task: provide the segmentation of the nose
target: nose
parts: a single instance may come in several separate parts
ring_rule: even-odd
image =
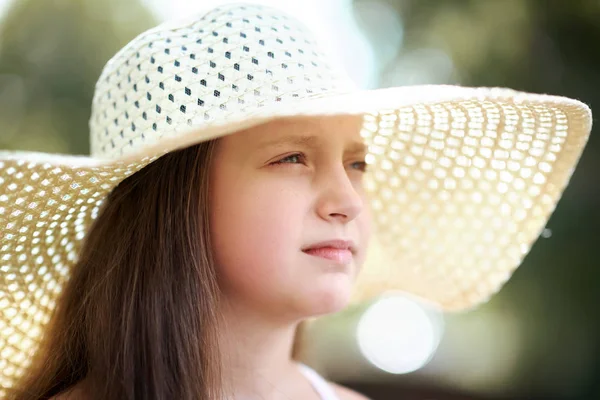
[[[363,200],[356,187],[356,183],[350,178],[344,168],[340,167],[328,174],[321,181],[320,187],[321,187],[319,198],[317,204],[317,212],[322,219],[333,222],[336,221],[343,223],[351,221],[357,217],[364,208]]]

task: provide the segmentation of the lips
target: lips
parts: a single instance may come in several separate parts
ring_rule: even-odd
[[[333,241],[328,241],[316,243],[305,248],[302,251],[307,254],[313,256],[343,264],[348,264],[352,261],[355,250],[355,246],[353,242],[345,240],[331,240]]]

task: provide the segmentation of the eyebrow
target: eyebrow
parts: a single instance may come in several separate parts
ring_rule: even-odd
[[[276,147],[288,144],[315,149],[319,147],[321,140],[320,136],[310,135],[293,135],[289,136],[284,136],[262,142],[260,147]],[[347,150],[348,153],[367,153],[367,146],[363,142],[353,141]]]

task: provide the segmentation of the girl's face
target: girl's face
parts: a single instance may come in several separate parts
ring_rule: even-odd
[[[240,301],[258,310],[287,318],[300,318],[338,311],[348,303],[354,280],[364,260],[370,231],[370,218],[362,183],[365,164],[365,148],[360,136],[362,117],[330,117],[282,119],[222,138],[216,146],[211,173],[211,237],[222,290],[227,299]]]

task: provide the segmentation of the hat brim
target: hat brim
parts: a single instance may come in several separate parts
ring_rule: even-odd
[[[283,117],[331,115],[365,115],[365,127],[362,134],[369,147],[370,164],[365,183],[371,196],[375,237],[365,266],[358,279],[355,300],[363,300],[388,290],[401,290],[414,294],[447,310],[462,310],[486,301],[508,279],[539,235],[565,188],[589,136],[592,122],[590,109],[580,101],[554,96],[531,94],[496,88],[470,88],[437,85],[382,89],[352,93],[323,95],[294,102],[274,103],[198,127],[191,127],[115,159],[27,152],[0,152],[0,210],[2,274],[13,277],[1,288],[3,309],[20,310],[20,303],[33,296],[32,284],[51,299],[40,308],[47,317],[76,259],[79,247],[104,198],[121,181],[165,153]],[[26,277],[35,270],[33,281]],[[30,267],[23,273],[22,265]]]

